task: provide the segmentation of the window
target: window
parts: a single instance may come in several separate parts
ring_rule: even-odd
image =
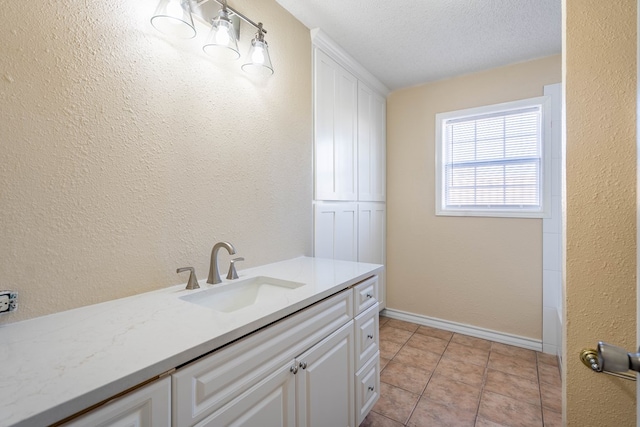
[[[515,217],[544,217],[549,204],[549,180],[545,170],[549,168],[549,151],[545,146],[545,141],[550,141],[550,117],[547,96],[502,104],[444,113],[436,114],[436,215]]]

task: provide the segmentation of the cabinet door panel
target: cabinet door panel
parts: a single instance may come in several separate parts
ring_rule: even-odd
[[[379,328],[378,305],[376,304],[355,318],[355,338],[356,370],[361,369],[369,359],[378,352],[379,346]]]
[[[380,361],[379,352],[377,352],[356,375],[356,412],[358,426],[362,422],[379,398],[380,394]]]
[[[244,393],[208,417],[196,426],[201,427],[239,426],[250,427],[258,426],[263,427],[295,427],[295,376],[290,370],[292,363],[288,363]]]
[[[358,190],[358,201],[384,201],[386,190],[386,129],[385,125],[386,117],[386,103],[384,99],[362,83],[358,82]]]
[[[384,203],[362,202],[358,204],[358,261],[380,264],[386,264],[386,206]],[[378,290],[378,299],[381,309],[385,307],[386,301],[386,295],[385,282],[386,272],[379,273]]]
[[[385,204],[379,203],[359,203],[358,208],[358,261],[371,263],[384,264],[385,260],[385,240],[386,218],[386,208]]]
[[[349,427],[355,425],[354,377],[354,361],[353,320],[297,358],[300,368],[296,376],[297,410],[298,427],[330,426],[335,427]]]
[[[171,379],[168,377],[150,384],[123,396],[65,424],[64,427],[169,427],[171,423],[170,403],[171,395]]]
[[[315,199],[320,200],[356,200],[357,194],[357,82],[356,78],[317,48],[315,51],[314,82],[314,131],[315,141],[314,145],[315,187]]]
[[[320,203],[315,205],[314,232],[314,253],[316,257],[337,259],[349,261],[357,261],[357,205],[354,203]]]

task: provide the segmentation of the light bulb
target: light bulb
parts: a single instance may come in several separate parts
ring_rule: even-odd
[[[259,64],[263,64],[264,62],[264,52],[262,46],[256,46],[252,53],[251,60],[254,63]]]
[[[216,44],[224,46],[228,46],[231,39],[231,38],[228,32],[229,30],[227,27],[219,26],[218,30],[216,34]]]

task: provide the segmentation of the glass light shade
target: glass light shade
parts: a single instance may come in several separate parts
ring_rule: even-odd
[[[203,51],[214,58],[225,60],[234,60],[239,58],[240,54],[238,49],[235,29],[232,22],[227,18],[227,13],[221,10],[220,16],[213,21],[211,30],[203,47]]]
[[[184,39],[189,39],[195,37],[196,32],[193,20],[190,0],[160,0],[154,15],[151,19],[151,23],[156,29],[165,34]]]
[[[249,60],[247,63],[243,64],[241,68],[246,72],[250,74],[264,76],[269,76],[274,73],[268,50],[268,45],[266,41],[262,41],[255,38],[251,41],[251,45],[248,56]]]

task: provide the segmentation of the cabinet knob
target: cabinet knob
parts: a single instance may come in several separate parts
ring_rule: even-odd
[[[290,372],[291,372],[295,375],[297,373],[298,369],[299,368],[295,365],[291,367],[290,368]]]
[[[303,370],[307,368],[307,363],[305,362],[300,362],[300,364],[299,365],[302,370],[303,368]]]
[[[368,339],[372,339],[375,337],[371,334],[368,334],[367,337]]]
[[[373,295],[371,293],[367,293],[366,296],[368,298],[373,298]]]
[[[372,392],[372,390],[373,392],[375,388],[373,386],[369,386],[368,389],[368,390]]]

